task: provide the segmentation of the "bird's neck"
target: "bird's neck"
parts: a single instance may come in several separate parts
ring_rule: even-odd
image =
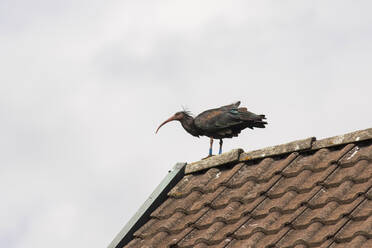
[[[180,120],[181,124],[186,131],[192,135],[198,137],[200,135],[198,129],[195,125],[194,122],[194,118],[190,116],[186,117],[188,118],[182,118],[184,119]]]

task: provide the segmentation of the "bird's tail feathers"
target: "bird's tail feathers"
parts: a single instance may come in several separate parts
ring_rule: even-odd
[[[262,121],[266,119],[266,116],[264,115],[259,115],[257,116],[261,119],[257,121],[255,121],[255,127],[261,128],[265,128],[265,125],[269,124],[265,121]]]
[[[257,128],[265,128],[265,125],[267,125],[267,122],[263,121],[258,121],[256,122],[255,122],[253,126]]]
[[[241,108],[237,109],[239,110],[239,117],[243,120],[247,120],[260,121],[264,119],[266,119],[265,115],[257,115],[253,113],[246,110],[246,107],[245,109]]]
[[[265,126],[267,123],[268,122],[264,121],[266,118],[266,116],[262,114],[258,115],[248,111],[246,107],[241,107],[237,109],[236,118],[237,118],[248,123],[249,123],[248,127],[253,128],[253,127],[260,128],[265,128]]]
[[[266,119],[265,115],[257,115],[249,112],[249,114],[243,114],[242,119],[245,120],[252,122],[253,120],[253,124],[252,127],[261,128],[265,128],[265,125],[269,124],[265,121],[264,120]]]

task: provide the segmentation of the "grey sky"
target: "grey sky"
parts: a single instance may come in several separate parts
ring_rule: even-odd
[[[205,137],[198,139],[187,134],[178,123],[171,123],[164,127],[155,136],[154,131],[159,124],[183,106],[195,113],[239,100],[253,112],[266,114],[269,122],[267,129],[243,132],[237,139],[225,140],[224,151],[239,147],[250,150],[313,136],[322,138],[371,127],[372,29],[371,1],[145,1],[5,1],[0,2],[0,187],[3,204],[0,204],[0,247],[16,248],[31,247],[81,247],[105,247],[112,239],[176,162],[191,162],[207,155],[209,141]]]

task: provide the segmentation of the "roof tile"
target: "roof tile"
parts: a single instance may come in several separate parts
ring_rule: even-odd
[[[189,246],[195,243],[203,242],[209,244],[217,244],[225,240],[231,236],[234,232],[236,230],[250,217],[244,216],[236,222],[226,224],[220,221],[216,222],[212,225],[205,229],[195,229],[179,243],[179,247]]]
[[[197,190],[192,192],[184,198],[177,199],[173,198],[169,198],[157,209],[150,216],[160,219],[165,219],[170,217],[173,213],[177,211],[182,212],[186,214],[193,214],[197,212],[205,206],[209,206],[214,199],[226,188],[222,186],[215,191],[208,193],[203,194]]]
[[[351,215],[351,217],[353,220],[364,219],[369,216],[372,215],[372,200],[370,199],[365,199],[353,212]]]
[[[258,231],[253,234],[247,238],[245,239],[235,239],[225,248],[231,248],[252,247],[268,247],[272,246],[281,239],[282,235],[283,236],[289,231],[289,227],[285,227],[283,228],[282,228],[277,232],[273,234],[267,234],[263,232]]]
[[[224,208],[213,210],[212,209],[202,216],[195,225],[198,229],[205,228],[211,225],[215,222],[221,221],[226,223],[228,222],[232,222],[237,220],[240,219],[241,215],[242,215],[241,210],[237,211],[241,206],[242,204],[238,202],[231,202],[229,205]]]
[[[372,180],[362,183],[354,183],[348,180],[342,183],[337,187],[326,188],[322,188],[314,198],[308,203],[311,208],[317,208],[323,206],[327,203],[331,201],[335,201],[339,203],[346,203],[354,201],[358,196],[365,193],[372,185]]]
[[[206,173],[193,175],[187,175],[170,191],[168,195],[175,198],[181,198],[186,196],[193,191],[199,191],[203,193],[212,192],[216,190],[219,186],[225,184],[230,178],[233,175],[243,166],[243,163],[239,163],[230,169],[225,169],[221,170],[217,168],[213,168],[209,169]]]
[[[360,235],[352,239],[350,242],[334,243],[329,247],[331,248],[363,248],[372,247],[372,239],[368,239],[364,236]]]
[[[293,213],[287,214],[283,214],[279,212],[271,212],[266,216],[262,218],[255,219],[251,218],[238,229],[234,234],[234,238],[242,239],[250,236],[256,232],[262,232],[266,234],[274,234],[280,231],[280,229],[292,222],[294,218],[304,211],[305,207],[300,207]]]
[[[132,248],[143,247],[142,244],[144,242],[143,239],[137,238],[132,239],[125,247],[128,248]]]
[[[142,226],[139,230],[134,233],[134,236],[144,238],[151,236],[159,232],[166,232],[171,234],[180,232],[187,227],[193,224],[204,214],[208,211],[208,208],[205,208],[195,213],[187,215],[181,212],[175,212],[170,218],[161,220],[156,219],[152,219]]]
[[[267,158],[263,160],[258,164],[253,165],[249,164],[244,165],[231,179],[228,183],[227,187],[239,187],[248,181],[255,181],[255,182],[259,181],[259,177],[263,182],[262,178],[264,173],[268,174],[268,171],[275,168],[274,164],[275,160],[271,158]],[[270,178],[272,177],[273,173],[274,172],[271,173],[265,177],[266,181]]]
[[[195,204],[202,199],[203,199],[202,195],[204,195],[200,192],[198,191],[194,191],[190,193],[190,194],[183,198],[177,199],[173,198],[169,198],[154,211],[150,216],[155,217],[159,219],[164,219],[168,218],[173,215],[175,211],[185,212],[189,209]]]
[[[372,215],[371,215],[363,220],[354,221],[354,220],[349,221],[335,237],[336,242],[344,242],[349,241],[355,237],[355,236],[360,235],[364,236],[369,239],[371,239],[372,237]]]
[[[231,238],[228,237],[226,238],[220,242],[216,244],[209,244],[202,242],[198,243],[192,247],[195,248],[225,248],[227,244],[228,245],[231,241]]]
[[[341,159],[340,163],[343,164],[354,163],[360,160],[364,159],[370,161],[371,161],[372,156],[371,151],[372,153],[372,147],[369,145],[364,144],[361,144],[357,145],[345,155],[343,159]]]
[[[369,199],[370,200],[372,200],[372,189],[370,189],[365,193],[365,197]]]
[[[182,232],[175,234],[170,235],[166,232],[160,232],[150,238],[143,240],[139,247],[137,248],[160,248],[169,247],[176,244],[190,232],[193,229],[189,227],[184,229],[183,228]]]
[[[267,193],[269,197],[273,198],[282,196],[286,192],[290,190],[295,191],[299,193],[303,193],[311,191],[315,187],[321,182],[334,170],[335,170],[336,166],[332,165],[325,170],[317,172],[313,172],[306,170],[302,171],[298,176],[294,177],[282,177],[278,183],[273,186]]]
[[[338,170],[334,173],[328,178],[324,182],[324,184],[328,187],[336,186],[340,184],[346,180],[351,180],[356,183],[360,182],[364,182],[368,180],[368,179],[372,177],[372,166],[369,166],[369,162],[365,160],[361,160],[348,167],[345,167],[339,166]]]
[[[238,187],[247,182],[248,181],[253,181],[258,183],[270,181],[273,176],[277,175],[297,157],[299,153],[293,153],[283,158],[285,159],[276,160],[269,158],[264,159],[257,164],[248,163],[239,170],[231,179],[226,186],[231,187]]]
[[[267,198],[250,214],[256,217],[265,216],[270,212],[274,212],[274,211],[282,213],[289,213],[293,212],[309,201],[319,190],[321,186],[316,186],[310,191],[302,193],[297,193],[296,191],[288,190],[285,194],[278,198]]]
[[[194,229],[194,231],[190,232],[179,244],[180,247],[183,247],[192,246],[197,243],[204,242],[208,244],[212,244],[217,243],[225,238],[224,236],[218,235],[220,230],[226,225],[222,222],[217,221],[219,222],[215,222],[211,225],[208,228],[199,230],[200,229]]]
[[[335,151],[333,152],[328,149],[321,149],[321,150],[307,154],[301,155],[296,158],[292,163],[281,172],[281,174],[287,177],[297,176],[301,171],[306,170],[317,171],[325,169],[341,155],[339,151]]]
[[[253,181],[248,181],[242,186],[238,188],[228,188],[219,195],[212,203],[212,207],[219,208],[225,206],[232,201],[240,201],[246,203],[252,202],[261,196],[270,189],[270,187],[281,177],[278,175],[276,175],[267,182],[263,183],[257,183]]]
[[[296,219],[292,225],[297,229],[303,228],[314,222],[320,222],[323,224],[331,225],[337,222],[345,216],[351,213],[351,212],[363,199],[363,197],[359,197],[352,202],[345,204],[340,204],[334,201],[328,203],[324,206],[320,208],[311,209],[307,209],[303,214]]]
[[[164,244],[166,244],[165,240],[167,236],[168,238],[169,236],[166,232],[162,231],[164,232],[160,232],[148,239],[145,239],[141,247],[141,248],[145,248],[160,247]]]
[[[311,148],[301,149],[295,152],[263,158],[248,159],[241,162],[233,162],[186,175],[168,194],[168,198],[151,214],[150,220],[134,233],[134,239],[124,248],[151,247],[205,248],[270,247],[274,248],[291,247],[301,248],[314,247],[332,248],[349,247],[372,247],[372,140],[360,142],[352,139],[363,133],[355,133],[338,140],[336,136],[325,141],[318,141],[307,143],[316,145]],[[246,158],[247,153],[241,154],[240,159]],[[354,144],[344,144],[345,140]]]
[[[277,243],[277,247],[292,247],[297,244],[303,244],[307,246],[319,246],[328,239],[332,238],[339,229],[347,222],[347,218],[343,218],[332,225],[325,225],[319,222],[315,222],[311,224],[304,229],[296,229],[292,230]]]

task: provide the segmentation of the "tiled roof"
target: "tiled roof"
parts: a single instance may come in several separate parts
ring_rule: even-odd
[[[151,219],[136,231],[132,240],[124,248],[147,247],[193,247],[197,248],[210,247],[216,248],[251,247],[329,247],[333,248],[348,247],[372,247],[372,128],[358,132],[317,141],[313,138],[243,154],[241,150],[232,151],[227,155],[216,156],[210,160],[189,164],[186,170],[186,174],[168,194],[168,198],[151,214]]]

